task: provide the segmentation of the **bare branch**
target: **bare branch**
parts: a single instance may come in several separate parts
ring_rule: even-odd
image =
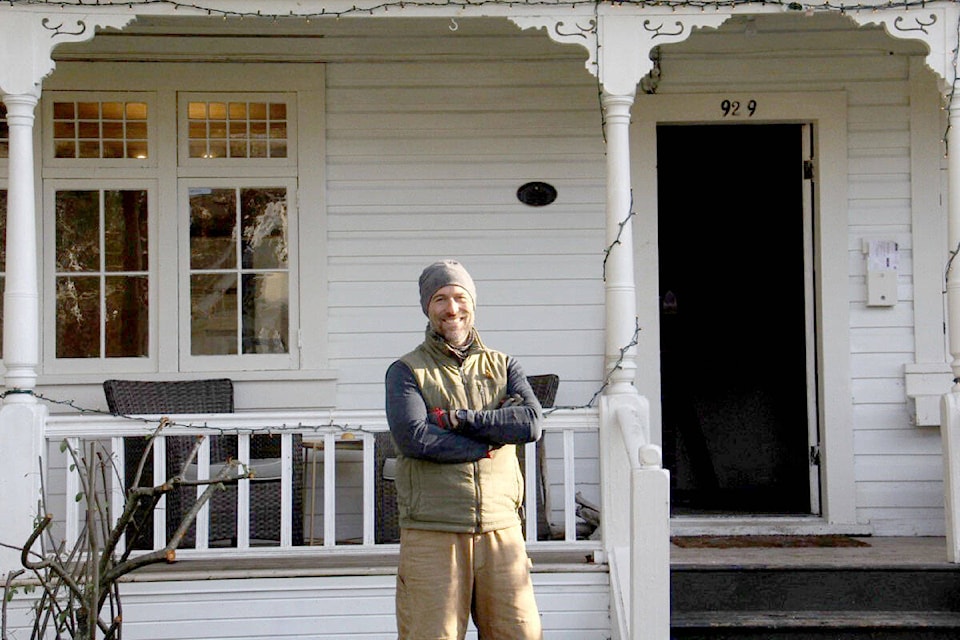
[[[3,597],[2,611],[0,611],[0,640],[7,640],[7,609],[9,598]],[[19,569],[19,570],[8,572],[6,578],[4,585],[4,595],[8,594],[12,588],[12,584],[15,578],[24,573],[25,569]]]

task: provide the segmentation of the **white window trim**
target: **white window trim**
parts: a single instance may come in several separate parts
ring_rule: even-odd
[[[157,185],[155,180],[135,179],[104,179],[96,180],[64,179],[49,179],[44,182],[43,205],[43,226],[49,231],[44,234],[43,261],[44,268],[43,305],[43,369],[45,373],[88,373],[92,371],[100,371],[104,373],[143,373],[157,370],[158,342],[158,269],[159,261],[157,235]],[[149,345],[147,357],[125,358],[101,356],[97,358],[57,358],[56,351],[56,241],[55,196],[58,190],[83,190],[98,191],[142,189],[148,192],[148,263]]]
[[[184,178],[179,181],[178,196],[179,228],[179,319],[180,371],[207,371],[211,370],[228,371],[256,369],[260,370],[299,369],[299,276],[298,272],[299,254],[296,240],[298,236],[297,211],[298,198],[296,180],[292,178]],[[283,187],[287,189],[288,204],[287,217],[288,261],[288,338],[289,352],[284,354],[258,354],[212,355],[195,356],[191,354],[190,242],[190,225],[189,190],[194,187],[230,188],[247,187]]]
[[[238,394],[238,407],[247,408],[258,406],[332,406],[335,400],[337,372],[328,368],[329,350],[327,328],[327,236],[325,198],[325,65],[206,63],[159,62],[146,65],[104,60],[92,66],[63,60],[44,82],[43,104],[60,92],[75,92],[99,96],[150,94],[157,140],[150,154],[157,164],[154,168],[127,167],[109,170],[108,177],[140,177],[156,181],[161,209],[157,209],[156,258],[177,254],[177,177],[226,176],[288,176],[299,181],[298,217],[309,222],[291,231],[291,251],[304,247],[295,265],[299,273],[310,274],[308,283],[301,282],[291,302],[290,315],[301,331],[290,340],[299,347],[299,369],[261,370],[261,364],[249,361],[249,369],[222,372],[245,383],[247,391]],[[177,143],[172,132],[176,128],[178,96],[184,92],[234,92],[260,96],[279,92],[296,99],[295,112],[288,111],[288,157],[294,166],[229,167],[227,171],[206,166],[177,167]],[[180,359],[179,322],[171,305],[178,304],[178,269],[175,260],[161,260],[157,274],[159,331],[151,333],[161,346],[156,370],[144,375],[124,367],[122,372],[146,379],[183,379],[196,377],[196,372],[183,369]],[[44,384],[92,384],[99,399],[100,368],[90,365],[80,373],[58,374],[44,350],[40,374]],[[41,166],[38,154],[38,176],[88,178],[101,175],[96,167]],[[42,149],[41,139],[50,123],[39,117],[35,131],[36,149]],[[313,381],[307,388],[282,384],[283,393],[278,394],[273,386],[277,381]],[[203,375],[220,375],[216,368],[203,369]],[[289,129],[291,113],[296,113],[296,129]],[[43,342],[51,339],[45,323]],[[47,310],[40,310],[46,324]],[[318,388],[314,382],[326,381]]]

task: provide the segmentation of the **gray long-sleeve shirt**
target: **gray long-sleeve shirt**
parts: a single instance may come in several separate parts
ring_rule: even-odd
[[[541,435],[542,410],[517,360],[509,359],[506,397],[520,396],[520,403],[495,409],[459,411],[459,426],[455,432],[442,428],[433,421],[412,371],[399,359],[389,367],[386,374],[386,415],[394,439],[399,450],[406,456],[442,463],[471,462],[487,456],[490,449],[505,444],[522,444],[538,440]]]

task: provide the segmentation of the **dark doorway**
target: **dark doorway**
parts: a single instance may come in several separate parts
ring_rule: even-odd
[[[808,435],[807,308],[805,278],[803,179],[803,124],[770,125],[664,125],[657,128],[661,354],[664,460],[671,472],[673,513],[810,514],[811,506],[810,442]]]

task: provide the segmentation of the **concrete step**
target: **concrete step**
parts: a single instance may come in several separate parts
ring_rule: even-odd
[[[960,568],[941,566],[925,568],[739,567],[674,567],[671,573],[671,624],[674,638],[721,640],[730,638],[851,639],[890,640],[904,638],[915,640],[941,640],[960,638]]]

